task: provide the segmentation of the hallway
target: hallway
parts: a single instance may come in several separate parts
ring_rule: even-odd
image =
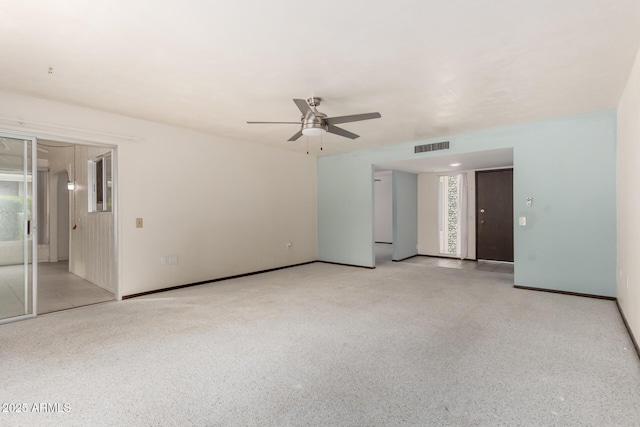
[[[487,271],[501,273],[514,274],[514,267],[513,263],[480,260],[482,261],[466,260],[461,260],[457,258],[450,258],[418,255],[400,262],[403,262],[428,266],[433,266],[458,269]],[[377,266],[383,263],[392,262],[392,245],[383,243],[375,243],[375,261]]]

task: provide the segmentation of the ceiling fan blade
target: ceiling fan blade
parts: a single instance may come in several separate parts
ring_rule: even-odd
[[[327,128],[328,132],[352,139],[355,139],[359,137],[359,135],[353,133],[339,127],[329,124]]]
[[[302,130],[298,131],[298,132],[288,139],[288,141],[295,141],[300,138],[303,134],[302,135]]]
[[[302,99],[293,99],[294,102],[297,106],[301,112],[303,116],[308,117],[306,116],[310,115],[315,118],[315,115],[311,109],[306,101]]]
[[[352,115],[325,118],[324,121],[329,124],[338,124],[359,121],[381,118],[381,115],[378,111],[373,113],[368,113]]]
[[[248,121],[245,123],[250,124],[295,124],[300,125],[301,123],[300,121],[296,122],[275,122],[257,121]]]

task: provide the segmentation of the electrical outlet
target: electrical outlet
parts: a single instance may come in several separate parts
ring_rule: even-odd
[[[136,228],[143,228],[143,219],[141,218],[136,218]]]
[[[166,256],[162,256],[160,259],[160,264],[162,265],[166,265],[167,263],[167,258]]]
[[[168,261],[169,265],[174,265],[178,264],[178,256],[176,255],[171,255],[168,257]]]

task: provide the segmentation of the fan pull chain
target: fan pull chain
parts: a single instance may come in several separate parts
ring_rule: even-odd
[[[307,149],[307,156],[309,153],[309,138],[307,135],[306,139]]]
[[[321,132],[320,137],[321,142],[320,147],[321,152],[323,149],[323,135]]]

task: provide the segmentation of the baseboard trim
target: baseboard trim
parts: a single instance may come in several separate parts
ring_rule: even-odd
[[[239,278],[249,276],[285,269],[306,265],[318,262],[319,261],[309,261],[307,262],[285,266],[268,269],[252,272],[236,275],[192,283],[174,286],[166,288],[122,296],[122,300],[124,300],[138,297],[158,293],[185,288],[204,284],[217,282]]]
[[[394,262],[400,262],[413,258],[420,256],[421,255],[415,254],[417,255],[413,255],[399,260],[391,260]]]
[[[581,293],[566,291],[549,289],[532,287],[516,285],[512,286],[517,289],[554,293],[576,296],[605,300],[616,301],[616,298],[614,297],[605,296],[592,294]]]
[[[425,257],[442,259],[451,260],[456,260],[473,261],[477,261],[477,259],[467,258],[463,258],[461,259],[457,257],[450,257],[448,256],[434,255],[418,254],[417,256]]]
[[[621,317],[629,335],[634,346],[637,354],[640,359],[640,347],[630,327],[622,310],[618,300],[616,298],[616,304]]]
[[[373,267],[357,265],[352,264],[340,263],[336,262],[324,261],[319,260],[315,262],[318,262],[327,264],[338,265],[343,266],[360,268],[369,269],[374,269],[377,267],[373,266]]]

